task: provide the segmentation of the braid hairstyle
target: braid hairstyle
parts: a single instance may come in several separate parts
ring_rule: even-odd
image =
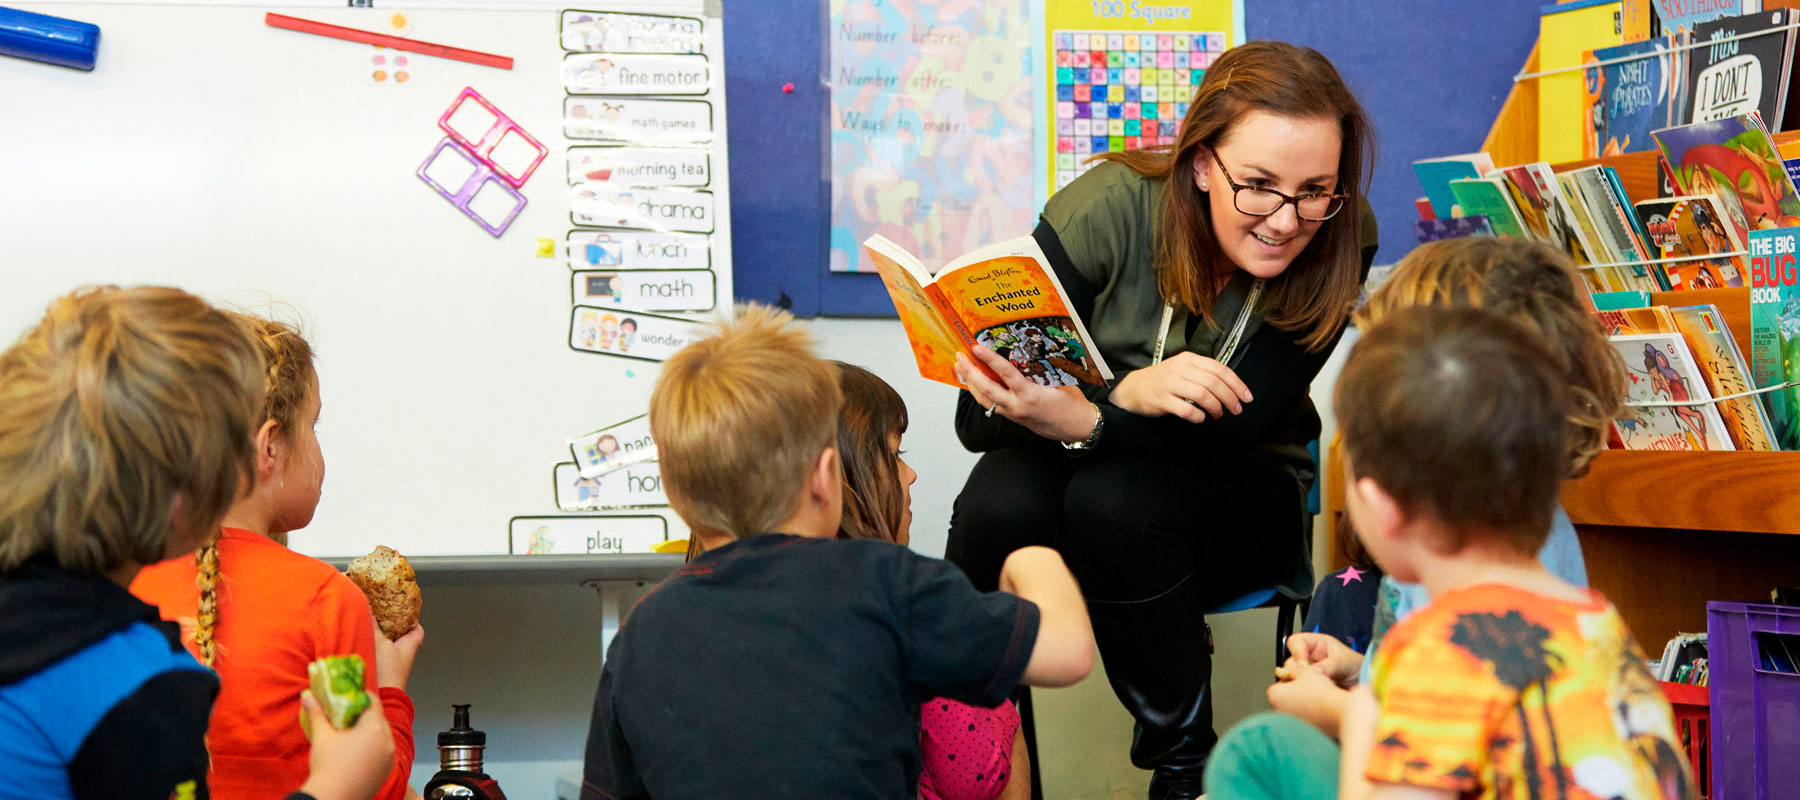
[[[1485,237],[1467,237],[1425,244],[1408,253],[1353,318],[1362,331],[1405,307],[1482,308],[1505,317],[1542,339],[1566,383],[1570,432],[1567,478],[1580,477],[1605,445],[1612,420],[1622,413],[1625,390],[1623,361],[1609,343],[1603,328],[1584,300],[1577,269],[1565,253],[1549,245]]]
[[[276,423],[276,434],[287,440],[295,429],[298,414],[316,385],[312,349],[295,326],[239,312],[227,312],[250,339],[256,343],[265,364],[266,399],[263,405],[261,418]],[[218,588],[220,570],[217,531],[195,554],[198,601],[195,631],[195,641],[203,663],[213,667],[217,654],[216,633],[219,619]],[[269,537],[286,546],[286,532]]]

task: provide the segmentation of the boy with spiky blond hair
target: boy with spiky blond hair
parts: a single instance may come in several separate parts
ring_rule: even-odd
[[[810,337],[784,312],[751,305],[667,361],[650,401],[650,421],[669,503],[691,528],[698,555],[638,604],[605,657],[587,748],[582,800],[807,797],[917,798],[919,792],[919,704],[937,695],[988,707],[1002,702],[1019,682],[1056,687],[1077,682],[1091,669],[1093,641],[1078,588],[1055,551],[1031,547],[1013,554],[1002,576],[1002,593],[979,594],[955,567],[884,542],[838,540],[842,477],[834,443],[841,397],[836,367],[814,356]]]

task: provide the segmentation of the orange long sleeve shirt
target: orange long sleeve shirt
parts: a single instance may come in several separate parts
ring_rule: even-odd
[[[395,765],[376,799],[402,800],[414,758],[412,701],[402,690],[376,687],[374,639],[376,633],[367,599],[349,579],[322,561],[294,552],[262,535],[225,527],[219,540],[218,621],[214,629],[215,661],[222,687],[210,719],[207,742],[212,764],[208,785],[215,800],[263,800],[296,791],[308,775],[309,744],[298,724],[299,694],[308,686],[307,665],[320,657],[355,654],[365,659],[370,696],[378,698],[394,735]],[[193,558],[176,558],[143,568],[129,589],[145,602],[158,606],[163,617],[181,625],[183,643],[199,658],[194,636],[198,603],[197,568]]]

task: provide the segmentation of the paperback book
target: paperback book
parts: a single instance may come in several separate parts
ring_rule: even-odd
[[[1672,307],[1668,312],[1696,360],[1712,397],[1723,398],[1715,404],[1737,449],[1747,451],[1769,451],[1777,449],[1773,430],[1761,404],[1752,396],[1742,396],[1752,388],[1750,369],[1715,305]]]
[[[1800,380],[1800,228],[1753,231],[1749,241],[1752,327],[1750,360],[1753,383],[1759,388],[1775,387]],[[1784,450],[1800,450],[1800,387],[1786,387],[1761,394],[1762,403],[1776,433],[1778,446]]]
[[[1745,286],[1745,261],[1734,253],[1742,252],[1742,248],[1725,222],[1716,194],[1642,201],[1636,204],[1636,213],[1647,231],[1653,250],[1653,258],[1662,260],[1652,267],[1671,290],[1735,287]],[[1717,254],[1718,258],[1694,258]]]
[[[1756,113],[1748,113],[1656,131],[1652,134],[1680,192],[1686,195],[1716,194],[1739,240],[1748,242],[1749,231],[1800,225],[1800,201],[1775,146]]]
[[[1625,416],[1613,422],[1614,429],[1626,449],[1653,450],[1731,450],[1735,449],[1709,391],[1680,333],[1650,333],[1614,336],[1610,340],[1625,363],[1627,390]]]
[[[862,244],[891,296],[923,377],[960,387],[954,372],[955,354],[970,352],[978,342],[1009,360],[1027,378],[1045,386],[1103,385],[1113,377],[1034,238],[1025,236],[990,245],[947,263],[934,277],[914,255],[882,236],[874,235]]]

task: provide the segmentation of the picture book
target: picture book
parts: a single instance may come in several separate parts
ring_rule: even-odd
[[[1702,195],[1643,201],[1636,204],[1636,212],[1645,227],[1654,250],[1653,257],[1660,259],[1685,259],[1712,254],[1722,254],[1715,259],[1664,261],[1652,267],[1672,290],[1731,287],[1745,286],[1745,262],[1742,257],[1729,254],[1740,252],[1742,248],[1724,221],[1723,212],[1715,195]]]
[[[1507,190],[1503,188],[1504,181],[1497,177],[1452,180],[1449,185],[1455,198],[1455,204],[1464,214],[1485,216],[1495,234],[1502,237],[1531,241],[1536,238],[1527,229],[1518,209]]]
[[[1752,389],[1749,367],[1715,305],[1671,307],[1669,313],[1695,358],[1712,396],[1725,399],[1715,403],[1737,450],[1768,451],[1777,449],[1772,429],[1761,405],[1754,396],[1732,397]]]
[[[1650,149],[1654,146],[1649,133],[1671,124],[1673,110],[1679,108],[1675,95],[1679,83],[1675,78],[1676,55],[1665,40],[1658,39],[1593,50],[1587,54],[1587,62],[1599,64],[1585,72],[1589,124],[1584,129],[1584,157],[1594,158]]]
[[[1450,181],[1462,179],[1479,178],[1494,170],[1494,165],[1487,153],[1475,153],[1414,161],[1413,168],[1425,191],[1436,218],[1445,219],[1452,217],[1457,202],[1450,188]]]
[[[1672,333],[1677,332],[1674,320],[1666,306],[1642,306],[1636,307],[1596,311],[1595,315],[1601,324],[1604,331],[1608,336],[1637,335],[1656,333]]]
[[[1584,235],[1591,246],[1593,256],[1600,264],[1610,264],[1628,260],[1611,247],[1601,233],[1579,186],[1571,173],[1558,173],[1556,178],[1565,198],[1569,201],[1574,216]],[[1593,267],[1580,270],[1583,281],[1590,293],[1600,293],[1617,290],[1622,283],[1615,277],[1620,267]]]
[[[891,296],[923,377],[960,387],[954,372],[954,355],[970,352],[977,343],[986,345],[1017,367],[1027,378],[1045,386],[1103,385],[1113,377],[1034,238],[1025,236],[990,245],[948,262],[934,278],[910,252],[878,234],[862,244]]]
[[[1596,311],[1616,310],[1647,307],[1651,305],[1650,298],[1650,293],[1642,291],[1621,291],[1619,292],[1610,292],[1592,293],[1591,298]]]
[[[1613,336],[1610,341],[1625,363],[1627,392],[1625,415],[1612,424],[1625,449],[1650,450],[1734,450],[1733,444],[1704,381],[1680,333],[1651,333]]]
[[[1620,25],[1621,3],[1616,0],[1589,0],[1583,2],[1543,6],[1539,19],[1537,68],[1543,73],[1536,79],[1539,110],[1537,117],[1538,138],[1537,157],[1553,164],[1582,159],[1583,129],[1589,125],[1585,107],[1583,66],[1587,52],[1620,45],[1625,42]]]
[[[1493,235],[1493,230],[1486,217],[1481,215],[1415,221],[1414,227],[1417,238],[1421,244],[1434,241],[1478,235]]]
[[[1661,281],[1650,271],[1648,263],[1653,255],[1648,239],[1648,234],[1635,213],[1632,202],[1615,170],[1609,167],[1603,171],[1615,208],[1625,221],[1631,235],[1632,245],[1637,253],[1637,263],[1631,265],[1629,272],[1632,281],[1642,288],[1657,290],[1668,290],[1667,284]]]
[[[1755,112],[1656,131],[1652,133],[1682,195],[1717,194],[1735,233],[1746,243],[1751,230],[1800,225],[1800,200],[1771,139]]]
[[[1611,167],[1595,165],[1569,172],[1567,184],[1574,186],[1573,200],[1583,205],[1591,218],[1603,251],[1607,253],[1609,260],[1604,262],[1619,265],[1595,270],[1582,270],[1590,274],[1588,284],[1591,290],[1600,291],[1642,290],[1653,291],[1662,289],[1649,275],[1640,262],[1647,260],[1649,252],[1642,247],[1628,218],[1635,216],[1628,205],[1622,205],[1615,190]]]
[[[1766,388],[1800,380],[1800,228],[1753,231],[1749,240],[1752,330],[1751,335],[1751,375],[1756,388]],[[1776,434],[1779,447],[1784,450],[1800,450],[1800,387],[1788,387],[1759,395]]]
[[[1596,263],[1591,246],[1575,218],[1570,204],[1562,192],[1548,163],[1540,162],[1503,168],[1499,172],[1515,202],[1538,237],[1568,253],[1578,266]]]
[[[1707,0],[1701,3],[1690,0],[1654,0],[1654,11],[1662,26],[1661,35],[1671,36],[1684,32],[1692,32],[1698,24],[1723,17],[1735,16],[1760,9],[1761,3],[1755,0],[1746,3],[1742,0]]]
[[[1791,44],[1787,25],[1789,10],[1776,8],[1765,12],[1720,18],[1695,24],[1690,40],[1693,47],[1687,51],[1687,106],[1676,120],[1686,123],[1708,122],[1755,111],[1776,129],[1781,122],[1787,85]]]

